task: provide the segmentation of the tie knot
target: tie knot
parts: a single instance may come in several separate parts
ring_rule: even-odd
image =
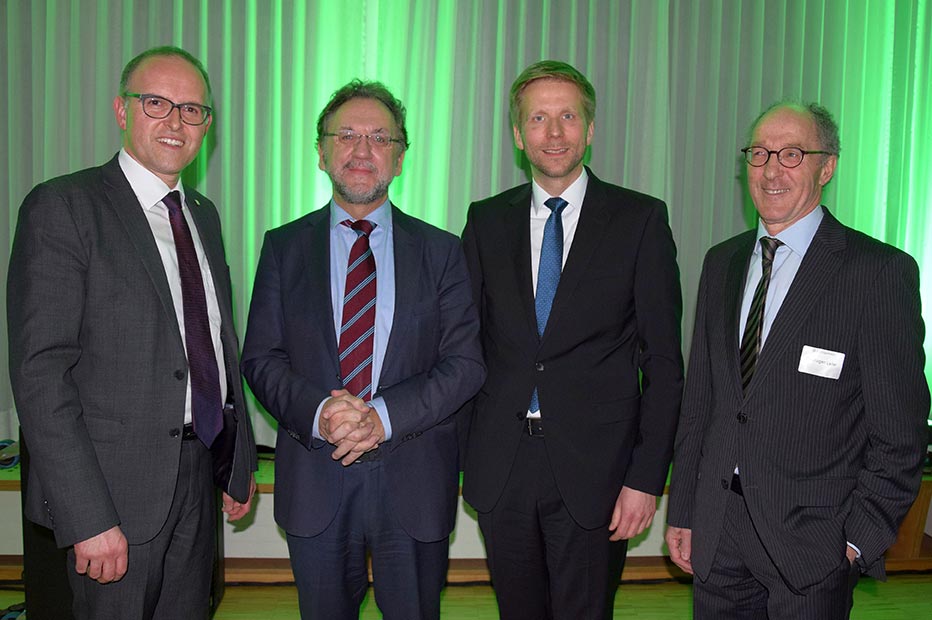
[[[555,214],[560,215],[563,209],[568,206],[568,202],[560,197],[551,197],[543,203]]]
[[[764,263],[772,263],[774,259],[777,248],[783,245],[783,242],[775,238],[764,236],[760,240],[762,251],[762,259]]]
[[[349,220],[345,220],[340,223],[354,230],[359,235],[369,236],[376,226],[375,224],[367,220],[357,220],[353,222]]]
[[[169,212],[181,212],[181,207],[180,192],[176,190],[170,192],[164,197],[162,201],[166,206],[169,210]]]

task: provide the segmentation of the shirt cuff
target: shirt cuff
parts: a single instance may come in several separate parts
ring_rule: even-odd
[[[383,397],[376,397],[366,403],[375,410],[382,423],[385,433],[385,441],[391,440],[392,434],[392,428],[386,402]]]
[[[324,441],[327,441],[319,434],[319,421],[323,406],[329,400],[329,396],[328,398],[323,400],[318,406],[316,410],[313,422],[312,429],[312,436],[317,439]]]
[[[862,554],[860,550],[857,546],[850,542],[847,542],[847,546],[855,550],[856,554],[856,558],[860,558]]]

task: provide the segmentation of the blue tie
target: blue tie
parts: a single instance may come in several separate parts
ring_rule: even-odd
[[[542,337],[549,318],[553,301],[559,282],[562,269],[563,253],[563,237],[562,210],[569,204],[560,197],[548,198],[545,204],[552,212],[545,223],[538,274],[538,279],[535,300],[535,306],[538,330],[538,334]],[[529,410],[533,412],[540,409],[537,389],[535,388],[531,400]]]

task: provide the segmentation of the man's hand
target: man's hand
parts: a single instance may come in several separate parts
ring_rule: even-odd
[[[385,438],[385,431],[382,422],[374,408],[368,408],[367,412],[359,423],[359,427],[356,431],[352,432],[339,442],[332,455],[333,460],[340,460],[344,466],[352,465],[363,453],[376,448]]]
[[[363,425],[361,424],[368,412],[369,408],[365,401],[348,393],[345,389],[331,391],[331,398],[327,400],[322,408],[318,426],[320,434],[329,443],[336,445],[350,434],[359,430]]]
[[[76,543],[74,547],[76,572],[104,584],[119,580],[126,574],[128,562],[128,544],[119,526],[114,527],[86,540]]]
[[[649,527],[656,511],[657,497],[625,486],[621,490],[615,504],[609,529],[613,532],[610,537],[609,541],[615,541],[633,538]]]
[[[688,574],[693,574],[693,570],[691,564],[691,529],[668,526],[665,535],[665,540],[669,550],[671,560],[680,568]]]
[[[846,546],[846,556],[849,562],[849,563],[853,565],[857,558],[857,551],[850,546]]]
[[[251,503],[257,487],[254,476],[254,474],[250,474],[250,487],[248,497],[246,502],[241,504],[234,499],[225,492],[222,493],[222,511],[228,514],[230,522],[238,520],[250,512],[251,508]]]

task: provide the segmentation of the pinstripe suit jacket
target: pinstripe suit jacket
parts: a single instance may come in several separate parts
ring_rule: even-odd
[[[849,540],[860,548],[862,570],[883,577],[882,553],[894,542],[899,524],[918,493],[930,395],[924,375],[923,335],[917,265],[909,255],[844,226],[827,211],[771,328],[747,394],[742,394],[738,357],[739,307],[756,232],[748,231],[709,250],[703,268],[681,420],[676,442],[668,521],[673,526],[692,528],[692,565],[699,578],[707,578],[717,548],[733,469],[739,463],[746,504],[765,548],[790,586],[801,590],[824,579],[838,564]],[[797,371],[804,344],[846,354],[837,381]]]

